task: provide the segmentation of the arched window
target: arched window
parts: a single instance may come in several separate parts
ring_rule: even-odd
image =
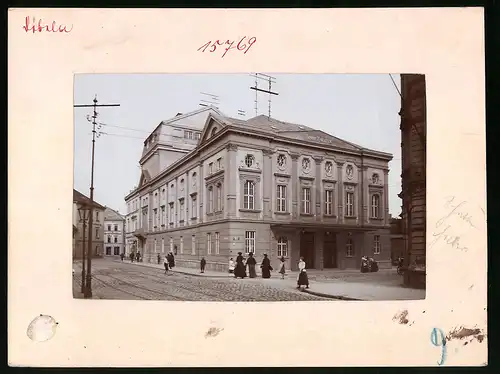
[[[346,243],[346,257],[353,257],[354,255],[354,249],[353,242],[351,238],[348,238],[347,242]]]
[[[371,218],[380,218],[380,195],[377,194],[373,194],[371,198]]]
[[[278,239],[277,248],[277,253],[278,257],[288,257],[288,241],[286,237],[281,237]]]
[[[244,188],[244,209],[248,209],[252,210],[255,209],[255,185],[253,181],[245,181]]]

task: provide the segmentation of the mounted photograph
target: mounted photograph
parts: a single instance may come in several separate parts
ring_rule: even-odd
[[[240,302],[261,301],[339,301],[414,300],[425,299],[426,287],[426,94],[424,74],[291,74],[253,72],[237,74],[75,74],[74,81],[73,297],[95,299]]]

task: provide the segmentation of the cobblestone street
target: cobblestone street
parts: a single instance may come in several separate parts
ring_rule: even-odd
[[[232,278],[218,279],[199,277],[171,272],[165,275],[163,270],[155,268],[141,267],[125,263],[97,259],[92,262],[92,283],[93,299],[147,300],[198,301],[306,301],[331,300],[307,294],[291,288],[276,286],[274,282],[270,285],[262,284],[267,280],[257,279],[236,279]],[[73,279],[73,289],[74,297],[81,298],[81,263],[76,263],[72,265],[75,272]]]

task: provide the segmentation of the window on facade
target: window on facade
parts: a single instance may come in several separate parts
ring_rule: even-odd
[[[154,215],[153,219],[153,223],[154,229],[158,226],[158,213],[156,207],[153,211]]]
[[[346,243],[346,257],[353,257],[354,253],[354,249],[353,242],[351,238],[348,238],[348,239]]]
[[[181,179],[180,182],[180,187],[182,191],[184,187],[184,179]]]
[[[179,213],[180,213],[179,217],[180,221],[184,221],[184,212],[185,214],[184,205],[184,199],[182,199],[181,201],[180,199],[179,206]]]
[[[209,163],[208,168],[208,170],[209,174],[213,173],[213,163]]]
[[[114,225],[114,231],[118,231],[118,225]]]
[[[244,209],[251,209],[251,210],[255,209],[255,186],[254,182],[250,181],[246,181],[244,185]]]
[[[253,155],[249,154],[247,154],[244,161],[246,166],[250,168],[251,167],[254,165],[255,159]]]
[[[107,238],[107,242],[110,243],[111,243],[111,238],[109,235]]]
[[[254,231],[245,231],[245,253],[255,253],[255,244],[256,232]]]
[[[346,192],[345,211],[345,215],[348,217],[353,217],[354,215],[354,193],[352,192]]]
[[[161,216],[160,218],[161,226],[164,226],[165,222],[165,208],[163,205],[161,208]]]
[[[194,133],[194,138],[197,140],[199,140],[201,135],[199,132],[195,132],[197,133]]]
[[[277,247],[277,251],[278,257],[287,257],[288,255],[288,241],[286,237],[280,237],[278,240]]]
[[[164,238],[161,238],[161,252],[164,253],[165,251],[165,247]]]
[[[170,223],[173,223],[174,221],[174,204],[172,204],[174,203],[170,204],[169,208],[170,212]]]
[[[108,225],[107,228],[108,231],[111,231],[111,225]]]
[[[207,253],[208,255],[211,254],[212,250],[211,245],[212,244],[211,241],[211,233],[207,233]]]
[[[196,218],[197,217],[197,213],[196,196],[192,196],[191,199],[191,206],[192,204],[191,212],[191,216],[192,218]]]
[[[173,239],[174,238],[170,237],[169,242],[169,248],[170,252],[173,252]]]
[[[99,212],[96,211],[96,222],[99,222]]]
[[[157,250],[157,239],[154,239],[154,251],[156,254]]]
[[[184,244],[183,242],[183,238],[181,235],[180,240],[180,254],[183,254],[183,248]]]
[[[217,211],[221,211],[223,210],[222,201],[222,187],[221,183],[218,183],[216,187],[216,209]]]
[[[285,212],[287,211],[287,207],[286,200],[287,199],[286,194],[286,186],[284,185],[278,185],[277,188],[277,201],[276,199],[277,205],[276,210],[279,212]]]
[[[302,188],[302,193],[301,210],[303,214],[310,214],[311,212],[311,189],[309,188]]]
[[[208,189],[208,198],[207,209],[207,213],[212,213],[213,209],[213,188],[211,185]]]
[[[111,255],[111,248],[112,250],[111,246],[107,246],[106,249],[106,255]]]
[[[114,243],[117,243],[118,241],[118,239],[115,235],[114,239]]]
[[[325,215],[332,215],[333,213],[333,190],[325,190]]]
[[[215,254],[219,254],[220,252],[220,234],[221,233],[217,232],[215,234]]]
[[[371,198],[371,218],[379,218],[380,216],[380,196],[377,194],[373,194]]]
[[[115,246],[114,249],[114,255],[120,255],[120,248],[119,246]]]
[[[380,243],[380,235],[374,235],[374,254],[380,254],[380,248],[381,250]]]
[[[193,132],[191,131],[184,131],[184,138],[187,139],[193,139]]]
[[[192,255],[196,255],[196,239],[195,235],[192,235],[191,242],[191,253]]]
[[[95,233],[95,239],[99,239],[99,230],[100,229],[96,228]]]
[[[218,158],[216,162],[216,166],[217,170],[220,170],[222,167],[221,158]]]

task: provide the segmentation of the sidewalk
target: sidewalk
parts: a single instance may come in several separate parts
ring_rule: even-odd
[[[339,279],[329,279],[328,283],[320,280],[315,280],[315,273],[309,275],[310,284],[309,289],[305,289],[304,292],[321,297],[343,300],[373,301],[392,300],[414,300],[425,299],[425,290],[407,288],[400,286],[390,286],[373,283],[363,282],[350,283]],[[278,274],[273,271],[271,279],[255,278],[245,278],[246,281],[256,282],[283,289],[296,289],[296,281],[298,272],[288,272],[283,281]],[[199,269],[175,267],[168,271],[189,275],[210,278],[228,279],[234,277],[234,274],[211,271],[207,271],[202,274]],[[163,264],[139,263],[125,260],[124,262],[133,265],[164,269]],[[347,274],[354,273],[360,273],[354,270],[348,270],[344,271],[339,271],[339,275],[343,273]],[[112,260],[114,261],[121,262],[120,260]]]

